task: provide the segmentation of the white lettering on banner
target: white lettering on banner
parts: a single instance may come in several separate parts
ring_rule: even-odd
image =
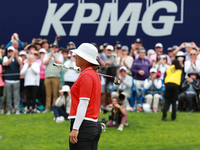
[[[153,20],[154,15],[161,9],[165,9],[167,13],[178,13],[177,4],[171,1],[158,1],[149,5],[149,0],[146,0],[146,10],[142,17],[140,17],[143,3],[136,2],[132,2],[128,3],[126,7],[120,16],[118,16],[118,0],[112,0],[112,3],[105,3],[102,9],[100,7],[97,3],[85,3],[83,0],[81,4],[81,0],[78,1],[78,6],[75,13],[73,21],[61,21],[61,19],[66,13],[70,13],[70,9],[74,6],[74,3],[64,3],[56,12],[57,5],[56,3],[52,3],[49,1],[48,8],[40,34],[42,36],[48,36],[50,29],[51,25],[52,25],[57,35],[66,36],[66,33],[63,24],[72,24],[71,29],[69,32],[69,36],[78,36],[81,28],[81,25],[86,24],[97,24],[97,30],[95,36],[104,36],[110,23],[110,36],[118,36],[125,24],[129,24],[128,25],[126,36],[135,36],[137,31],[138,24],[141,24],[144,33],[150,36],[166,36],[171,34],[175,23],[183,23],[183,6],[184,0],[181,0],[181,21],[175,21],[176,16],[171,14],[169,15],[160,15],[157,21]],[[161,28],[155,28],[152,24],[161,24],[164,26]],[[91,10],[91,14],[88,16],[84,16],[86,10]],[[140,22],[139,18],[142,18]]]
[[[111,21],[110,34],[112,36],[117,36],[127,21],[130,16],[130,22],[128,28],[127,35],[135,35],[136,33],[139,18],[140,10],[141,12],[142,3],[129,3],[125,10],[119,19],[118,21],[118,5],[115,3],[106,3],[103,10],[100,21],[97,31],[96,36],[104,36],[106,31],[107,26],[109,22],[109,17]],[[134,8],[136,9],[133,9]]]
[[[65,36],[66,34],[64,29],[60,21],[60,20],[74,4],[70,3],[66,4],[63,4],[61,8],[54,14],[55,10],[56,10],[57,4],[54,3],[49,5],[47,13],[44,21],[40,35],[46,36],[50,33],[49,32],[51,25],[52,24],[54,28],[57,35]]]
[[[163,25],[165,26],[161,29],[157,29],[153,27],[152,22],[154,15],[159,9],[164,8],[168,11],[166,12],[175,13],[177,12],[177,7],[175,3],[168,1],[164,1],[162,2],[158,2],[152,5],[146,11],[143,16],[142,23],[142,28],[145,33],[150,36],[160,36],[171,35],[171,34],[173,27],[175,19],[175,16],[160,16],[158,22],[165,24]]]

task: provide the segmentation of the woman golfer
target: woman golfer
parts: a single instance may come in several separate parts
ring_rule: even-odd
[[[100,137],[101,131],[101,127],[98,121],[98,117],[100,112],[100,105],[101,87],[100,79],[95,70],[99,69],[99,65],[96,60],[98,53],[97,49],[91,44],[87,43],[83,43],[75,50],[70,50],[76,54],[76,66],[81,68],[81,72],[78,78],[71,88],[71,108],[70,113],[68,118],[71,120],[69,139],[70,150],[97,150],[98,145],[98,141]]]

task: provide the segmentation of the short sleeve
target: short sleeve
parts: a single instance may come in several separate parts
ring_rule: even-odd
[[[85,75],[81,77],[80,86],[79,95],[79,99],[82,98],[90,100],[91,94],[92,94],[93,84],[92,78],[88,75]]]
[[[8,61],[8,57],[6,56],[4,56],[3,59],[3,63],[2,63],[4,67],[6,65],[4,63]]]

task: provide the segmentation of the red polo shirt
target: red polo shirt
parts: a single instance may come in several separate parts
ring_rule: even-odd
[[[100,79],[96,72],[93,70],[91,66],[84,68],[81,72],[78,78],[71,88],[71,107],[69,117],[68,117],[69,119],[76,118],[76,114],[79,102],[80,101],[79,98],[84,98],[89,99],[89,104],[87,109],[86,114],[84,119],[86,120],[97,121],[100,112],[101,98],[101,84]]]

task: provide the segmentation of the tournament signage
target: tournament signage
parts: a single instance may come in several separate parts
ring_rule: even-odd
[[[13,0],[1,2],[2,4],[11,8],[17,8],[15,12],[3,7],[1,14],[1,21],[3,18],[4,25],[0,27],[3,36],[0,37],[2,42],[6,43],[10,40],[10,36],[13,32],[17,32],[19,34],[22,41],[30,42],[33,37],[37,38],[40,37],[49,39],[52,43],[56,35],[63,36],[63,40],[59,41],[59,45],[65,47],[68,41],[73,41],[78,45],[83,42],[95,42],[99,45],[105,42],[112,44],[117,40],[124,44],[130,46],[137,37],[141,38],[146,49],[154,48],[155,43],[159,42],[163,43],[165,51],[170,46],[176,44],[178,45],[186,41],[190,42],[192,41],[196,42],[198,38],[198,33],[194,31],[198,23],[197,17],[199,13],[195,13],[198,9],[200,2],[192,0],[100,0],[102,1],[94,0],[47,0],[41,1],[37,0],[33,1],[28,1],[23,0],[16,2]],[[193,24],[194,18],[197,22]]]

